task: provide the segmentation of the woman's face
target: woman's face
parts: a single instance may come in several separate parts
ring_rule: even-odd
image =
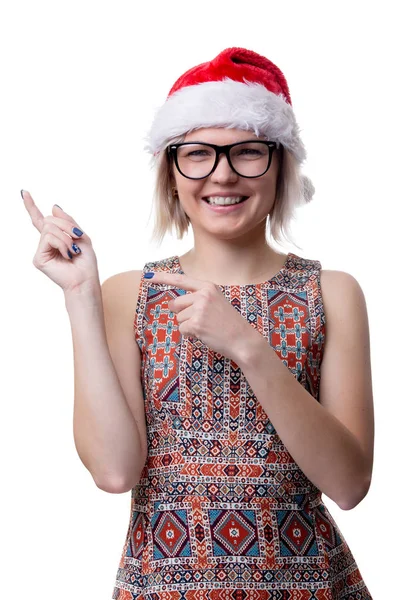
[[[180,203],[184,211],[190,219],[193,228],[199,227],[215,234],[221,234],[226,238],[246,233],[265,220],[273,208],[276,192],[276,185],[279,167],[279,158],[275,149],[268,172],[257,178],[247,178],[239,176],[230,167],[225,155],[220,155],[218,164],[214,172],[205,179],[197,180],[188,179],[181,175],[173,163],[173,173]],[[252,132],[235,129],[213,128],[204,128],[188,133],[185,137],[184,142],[201,142],[222,145],[251,140],[261,140]],[[238,197],[249,196],[246,201],[238,205],[232,210],[215,210],[203,199],[210,196],[231,196]]]

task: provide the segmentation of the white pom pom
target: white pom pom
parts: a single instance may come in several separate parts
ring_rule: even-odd
[[[305,203],[310,203],[313,198],[315,192],[315,188],[310,178],[302,173],[301,178],[302,185],[303,191],[303,196]]]

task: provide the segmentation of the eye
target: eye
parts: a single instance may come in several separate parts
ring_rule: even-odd
[[[201,156],[210,155],[208,154],[210,153],[205,150],[194,150],[196,151],[191,151],[187,153],[187,156]]]
[[[239,150],[239,154],[259,155],[261,155],[261,153],[259,150],[247,148],[246,148]]]

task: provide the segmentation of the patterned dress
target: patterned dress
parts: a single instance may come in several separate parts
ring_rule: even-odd
[[[142,276],[134,324],[134,333],[142,354],[141,373],[148,433],[148,458],[139,482],[132,490],[130,520],[113,591],[113,600],[354,600],[372,599],[346,541],[321,498],[321,492],[306,476],[289,453],[237,364],[232,360],[210,349],[198,339],[181,335],[175,313],[168,311],[168,301],[187,292],[167,284],[153,283]],[[321,363],[324,351],[325,319],[320,284],[321,263],[289,253],[283,268],[271,280],[255,284],[219,286],[223,294],[248,322],[262,334],[301,385],[318,401]],[[178,255],[146,264],[143,270],[183,273]]]

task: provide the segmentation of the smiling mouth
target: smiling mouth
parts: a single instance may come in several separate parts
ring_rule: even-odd
[[[228,202],[220,201],[216,202],[214,201],[210,201],[210,199],[206,197],[204,197],[201,199],[209,204],[211,204],[217,206],[229,206],[238,204],[242,203],[250,197],[247,196],[243,196],[240,201],[234,202]]]

